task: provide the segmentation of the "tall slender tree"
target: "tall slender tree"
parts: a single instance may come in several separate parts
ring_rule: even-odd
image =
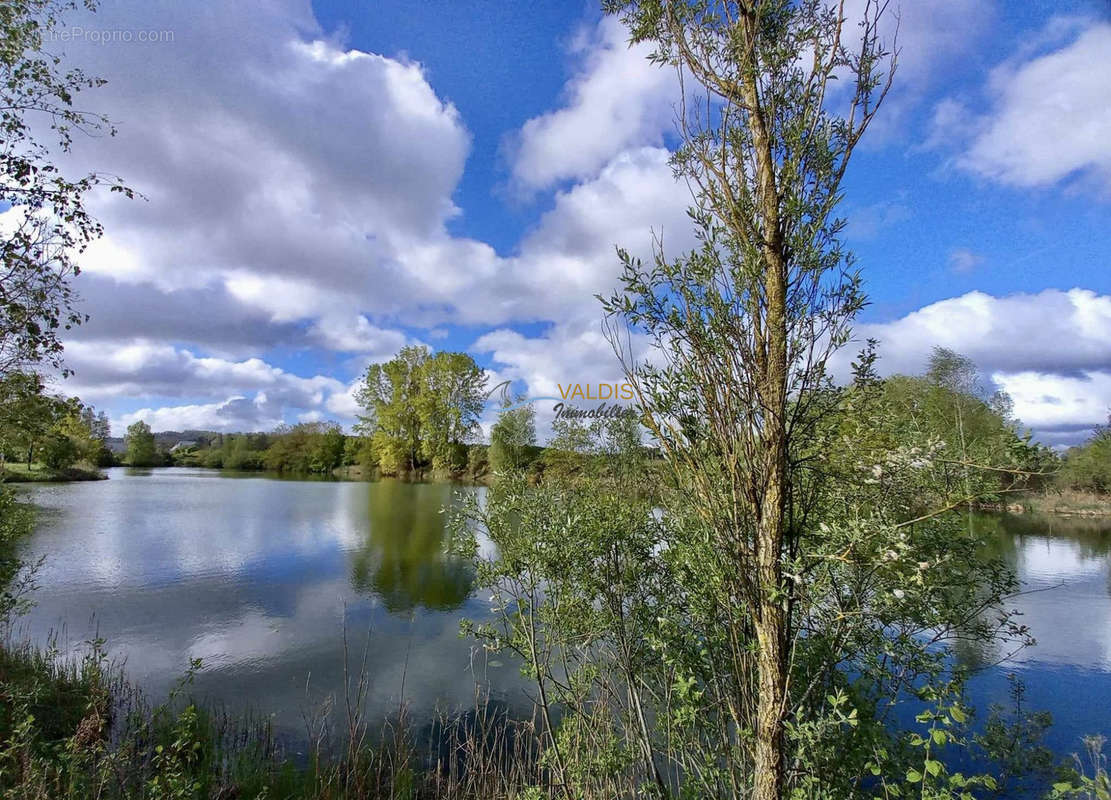
[[[624,290],[608,300],[606,309],[653,339],[663,357],[663,365],[649,366],[623,352],[628,374],[647,413],[647,420],[717,549],[728,602],[719,610],[735,645],[733,713],[741,727],[751,722],[753,737],[752,798],[776,800],[783,795],[793,588],[783,566],[800,545],[797,466],[792,460],[813,421],[829,354],[848,339],[850,322],[863,303],[858,277],[838,237],[844,223],[834,215],[849,160],[890,86],[896,59],[881,41],[878,27],[886,2],[867,0],[855,37],[843,4],[821,0],[610,0],[608,10],[622,14],[635,41],[655,44],[654,60],[677,69],[685,91],[678,116],[682,142],[673,159],[675,171],[693,187],[692,217],[700,243],[693,252],[669,258],[659,246],[650,268],[623,252]],[[753,693],[746,681],[749,641],[755,651]]]

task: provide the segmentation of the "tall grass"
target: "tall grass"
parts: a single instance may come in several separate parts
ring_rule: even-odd
[[[0,648],[0,796],[14,800],[73,800],[91,798],[351,798],[435,798],[489,800],[547,796],[552,788],[535,721],[515,719],[476,683],[472,707],[440,712],[418,727],[413,727],[404,701],[387,720],[367,720],[363,708],[370,684],[364,660],[349,672],[340,696],[306,716],[309,745],[298,754],[277,741],[268,722],[199,705],[189,694],[195,663],[165,701],[152,706],[106,657],[102,641],[90,642],[83,656],[64,658],[55,650],[6,641]]]

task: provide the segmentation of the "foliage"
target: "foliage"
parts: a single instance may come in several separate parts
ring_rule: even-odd
[[[1066,488],[1107,494],[1111,493],[1111,417],[1108,425],[1098,428],[1088,440],[1081,445],[1070,449],[1066,454],[1059,478],[1059,485]]]
[[[466,450],[463,446],[476,433],[484,399],[485,375],[470,356],[463,353],[439,352],[432,356],[424,346],[406,346],[389,362],[369,366],[356,397],[365,412],[360,418],[359,432],[371,438],[379,469],[387,475],[414,471],[426,465],[445,470],[460,470],[465,466]]]
[[[49,38],[62,27],[62,15],[80,5],[72,0],[11,0],[0,6],[0,204],[7,207],[12,226],[0,242],[0,376],[42,362],[61,369],[62,333],[85,319],[76,309],[70,279],[80,271],[75,257],[102,232],[99,223],[85,210],[86,195],[98,185],[107,184],[112,191],[133,195],[121,182],[96,173],[68,177],[51,157],[50,146],[63,153],[69,151],[75,134],[100,135],[115,133],[106,117],[83,110],[74,102],[79,92],[102,85],[103,81],[62,65],[61,57],[48,48]],[[52,141],[49,146],[39,136],[47,130]],[[80,4],[92,8],[92,1]]]
[[[489,455],[487,446],[478,444],[473,444],[468,448],[467,463],[467,468],[472,478],[477,479],[481,478],[485,475],[489,468]]]
[[[495,473],[501,473],[525,469],[534,461],[537,454],[536,447],[535,410],[531,403],[525,402],[525,397],[518,397],[515,405],[507,398],[503,403],[503,407],[491,430],[488,456],[490,467]]]
[[[1029,433],[1020,431],[1011,416],[1012,401],[1005,393],[998,391],[989,395],[982,388],[976,366],[970,359],[945,348],[934,348],[924,377],[897,376],[887,379],[883,384],[889,401],[884,411],[897,416],[907,433],[912,424],[919,433],[938,441],[939,454],[948,466],[947,481],[951,487],[964,486],[966,497],[981,498],[986,495],[984,481],[993,481],[999,492],[1020,491],[1035,485],[1053,467],[1054,459],[1048,450],[1032,442]],[[978,468],[986,465],[1011,465],[1011,471],[988,474]]]
[[[345,438],[339,425],[317,422],[280,427],[271,437],[271,443],[263,458],[266,469],[275,471],[306,474],[311,473],[331,474],[332,470],[342,465],[345,447]]]
[[[126,442],[126,463],[134,467],[145,467],[154,466],[159,463],[159,459],[154,436],[149,425],[141,419],[127,427]]]
[[[58,420],[60,415],[58,406],[54,399],[45,394],[43,381],[36,373],[13,372],[0,377],[0,446],[6,459],[18,453],[24,455],[29,465],[32,461],[36,446]]]
[[[52,431],[46,435],[40,446],[40,456],[44,464],[51,469],[58,470],[67,468],[76,462],[79,456],[78,449],[73,439],[57,431]]]
[[[16,542],[30,532],[34,519],[33,509],[27,504],[19,501],[14,492],[8,487],[0,483],[0,631],[4,628],[14,612],[21,607],[23,598],[23,585],[15,578],[24,565],[15,555]]]
[[[151,707],[105,657],[103,642],[93,641],[79,660],[63,659],[57,652],[21,647],[0,647],[0,793],[7,800],[134,800],[198,800],[202,798],[281,798],[311,800],[409,798],[413,800],[498,800],[548,796],[550,780],[536,758],[531,725],[512,721],[486,703],[477,703],[466,715],[440,716],[434,724],[448,754],[430,765],[417,758],[404,715],[387,721],[379,733],[372,732],[357,710],[350,714],[344,731],[314,733],[309,758],[295,758],[278,745],[269,726],[240,720],[209,710],[189,696],[189,685],[200,664],[194,660],[182,681],[161,704]]]
[[[105,460],[107,448],[103,438],[98,436],[106,430],[107,420],[90,406],[86,406],[77,399],[47,394],[41,378],[34,373],[12,372],[0,379],[0,464],[5,460],[24,460],[30,467],[36,456],[50,470],[61,471],[80,461],[94,468]],[[90,420],[96,427],[95,433],[89,424]]]
[[[896,796],[910,780],[924,797],[958,797],[994,787],[991,776],[950,773],[935,752],[942,747],[966,748],[959,680],[949,655],[957,642],[1028,642],[1027,632],[1001,606],[1017,585],[1003,561],[983,556],[983,537],[956,510],[1028,476],[1028,447],[1006,419],[1005,402],[978,396],[967,359],[941,351],[922,383],[879,380],[872,348],[863,353],[850,386],[835,387],[825,371],[831,355],[850,340],[853,317],[864,304],[859,277],[838,238],[844,223],[833,214],[849,159],[890,84],[891,60],[876,32],[883,3],[867,4],[855,50],[847,50],[839,7],[821,3],[614,2],[637,40],[655,44],[657,62],[680,67],[709,99],[689,97],[674,169],[694,187],[695,251],[668,257],[658,243],[650,266],[622,251],[624,289],[604,301],[612,336],[649,431],[667,463],[667,484],[647,492],[621,470],[583,482],[547,473],[535,488],[512,468],[463,523],[490,536],[498,554],[478,566],[499,621],[473,630],[492,648],[517,652],[534,682],[545,724],[547,757],[567,796],[627,796],[651,793],[741,798]],[[889,725],[890,707],[901,697],[925,704],[917,731]],[[631,430],[611,437],[613,451],[643,465],[644,454]],[[653,357],[645,362],[626,350],[625,326],[651,341]],[[836,78],[850,83],[835,115],[824,93]],[[559,452],[574,455],[582,431],[566,428]],[[491,437],[491,463],[502,464],[496,428]],[[572,474],[584,461],[564,458]]]
[[[1103,736],[1089,736],[1084,739],[1085,749],[1083,756],[1079,754],[1074,755],[1074,768],[1071,775],[1066,779],[1054,783],[1049,800],[1111,800],[1111,773],[1108,769],[1107,758],[1102,752],[1106,741]]]
[[[434,469],[461,469],[466,466],[466,451],[463,446],[477,431],[477,421],[482,412],[484,401],[483,391],[486,381],[484,373],[469,354],[441,351],[427,360],[423,366],[421,388],[416,399],[416,410],[420,419],[422,435],[421,445],[423,458],[429,461]]]
[[[891,85],[895,60],[878,35],[886,3],[865,3],[854,36],[839,4],[769,0],[744,4],[610,0],[607,9],[622,14],[634,41],[654,46],[653,61],[681,70],[686,88],[679,120],[681,143],[672,160],[676,173],[692,187],[691,219],[698,245],[688,254],[668,255],[658,241],[650,266],[621,250],[623,289],[605,301],[614,344],[678,490],[668,511],[677,517],[669,550],[685,560],[675,567],[699,575],[703,584],[689,587],[692,619],[715,622],[704,643],[678,635],[671,644],[696,688],[709,704],[684,742],[710,742],[683,757],[694,759],[683,773],[699,778],[703,794],[773,800],[787,794],[795,757],[787,738],[791,728],[827,712],[820,686],[838,678],[828,668],[846,655],[838,638],[807,641],[809,614],[831,607],[809,575],[828,559],[813,511],[824,484],[803,464],[824,411],[833,411],[825,369],[831,353],[848,341],[853,317],[864,304],[858,273],[838,237],[845,223],[834,215],[850,159]],[[854,503],[837,521],[841,547],[856,556],[845,567],[863,568],[876,554],[866,545],[897,537],[892,516]],[[654,350],[651,364],[627,352],[621,325],[647,336]],[[871,589],[848,599],[862,604],[853,622],[871,629]],[[851,760],[829,775],[830,786],[849,779]],[[800,684],[816,694],[790,694]],[[826,101],[836,85],[840,102]],[[811,674],[792,675],[794,664]]]

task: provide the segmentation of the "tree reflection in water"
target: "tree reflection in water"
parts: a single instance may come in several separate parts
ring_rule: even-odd
[[[441,612],[459,608],[470,595],[474,571],[468,563],[450,554],[446,507],[452,505],[459,487],[447,484],[426,484],[389,480],[381,480],[367,485],[368,527],[361,545],[353,554],[352,583],[358,591],[377,594],[390,612],[408,612],[420,607]]]

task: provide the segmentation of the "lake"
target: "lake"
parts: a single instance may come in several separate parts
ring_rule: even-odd
[[[30,562],[42,557],[32,611],[20,622],[26,634],[43,643],[55,631],[62,646],[77,647],[94,636],[105,637],[111,655],[125,658],[128,676],[158,699],[181,678],[193,658],[204,664],[194,681],[194,692],[234,708],[248,707],[271,717],[278,732],[297,739],[305,734],[304,717],[334,692],[342,699],[345,627],[350,668],[357,673],[365,651],[370,684],[367,712],[373,717],[397,711],[402,690],[415,717],[472,704],[476,680],[492,674],[508,701],[523,701],[516,668],[489,662],[458,634],[460,617],[481,618],[489,607],[472,596],[472,569],[446,553],[445,508],[465,487],[384,480],[375,483],[276,479],[246,474],[177,468],[141,471],[116,468],[108,481],[32,486],[28,492],[41,510],[37,529],[21,553]]]
[[[483,618],[488,605],[472,594],[471,568],[448,554],[444,509],[462,492],[483,490],[442,484],[292,480],[191,469],[110,470],[110,481],[33,486],[27,489],[42,510],[37,531],[24,545],[26,559],[43,557],[33,609],[22,622],[26,633],[42,643],[55,631],[73,647],[96,635],[106,638],[111,654],[125,658],[128,675],[157,698],[176,682],[194,657],[204,660],[194,691],[236,709],[248,707],[272,718],[277,729],[295,738],[304,734],[304,715],[342,687],[346,627],[351,665],[357,669],[368,635],[369,714],[383,715],[396,711],[402,692],[416,718],[472,703],[476,680],[489,680],[503,701],[526,708],[522,682],[514,665],[488,661],[458,632],[460,617]],[[1084,733],[1111,733],[1111,519],[1073,519],[999,515],[980,520],[992,528],[993,545],[1018,571],[1025,593],[1013,600],[1038,643],[1002,664],[978,671],[969,687],[984,716],[989,702],[1007,702],[1009,672],[1027,684],[1028,707],[1054,713],[1050,745],[1062,755],[1078,750]]]

